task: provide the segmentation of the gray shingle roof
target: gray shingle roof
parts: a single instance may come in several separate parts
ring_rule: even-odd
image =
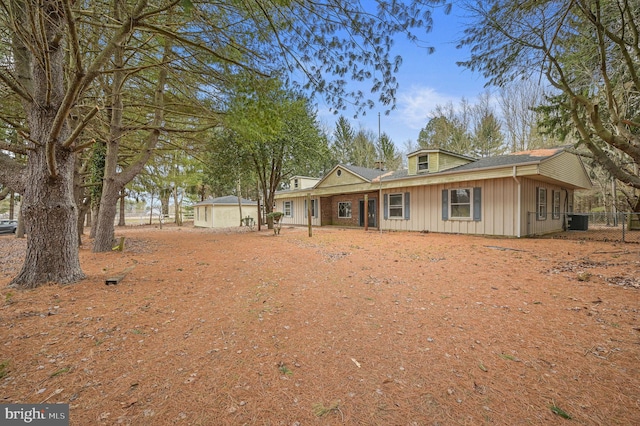
[[[482,158],[474,162],[470,163],[451,169],[451,171],[462,171],[487,168],[511,166],[520,164],[537,163],[554,156],[564,151],[564,148],[550,148],[546,149],[543,149],[519,152],[511,154],[493,157]]]
[[[439,173],[451,173],[478,170],[487,168],[506,167],[525,164],[538,163],[554,156],[564,151],[563,147],[558,148],[552,148],[518,152],[501,156],[482,158],[477,160],[460,166],[444,170],[440,172],[430,173],[422,176],[435,175]],[[408,177],[408,170],[403,170],[395,171],[392,175],[383,177],[383,181],[393,180]]]
[[[387,173],[386,171],[382,171],[378,169],[373,169],[357,166],[348,165],[340,164],[340,168],[341,167],[350,171],[360,176],[369,181],[370,181],[382,174]]]
[[[432,176],[441,173],[461,172],[488,168],[505,167],[524,164],[537,163],[554,156],[564,151],[566,147],[559,147],[518,152],[501,156],[482,158],[463,165],[438,172],[426,174],[420,176]],[[393,171],[389,171],[374,169],[351,165],[339,164],[338,166],[350,171],[370,182],[376,180],[378,176],[382,175],[382,181],[388,181],[409,177],[407,169]]]

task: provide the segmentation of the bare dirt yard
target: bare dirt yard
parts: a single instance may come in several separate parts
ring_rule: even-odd
[[[282,233],[199,230],[190,227],[140,227],[118,228],[117,235],[126,237],[125,252],[93,254],[87,242],[80,252],[87,279],[74,285],[48,285],[32,291],[20,291],[6,287],[19,268],[26,241],[0,236],[0,403],[70,403],[71,425],[338,425],[569,425],[640,425],[640,245],[541,239],[499,239],[467,236],[316,228],[311,239],[304,228],[282,228]],[[106,278],[130,270],[117,285],[105,285]]]

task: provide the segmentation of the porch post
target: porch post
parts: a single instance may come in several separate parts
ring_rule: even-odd
[[[311,194],[307,192],[307,211],[308,229],[308,233],[309,237],[312,237],[312,213],[311,198]]]

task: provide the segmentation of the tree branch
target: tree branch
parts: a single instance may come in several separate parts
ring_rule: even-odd
[[[220,55],[219,53],[199,43],[192,41],[169,30],[147,23],[140,23],[139,27],[146,28],[154,33],[160,34],[189,46],[193,47],[206,52],[218,59],[224,62],[235,65],[241,68],[252,72],[264,77],[268,77],[268,75],[259,71],[231,58]]]
[[[95,139],[91,139],[90,141],[84,143],[73,148],[73,152],[79,152],[93,145],[96,141]]]
[[[77,26],[76,28],[75,22],[74,15],[71,9],[70,0],[64,0],[62,1],[65,13],[67,24],[70,42],[70,46],[71,54],[74,59],[74,62],[76,73],[81,75],[84,74],[82,63],[82,59],[78,37]]]
[[[620,181],[631,186],[638,188],[640,187],[640,177],[628,173],[620,167],[592,140],[589,132],[578,115],[578,111],[575,99],[572,103],[571,113],[572,119],[581,137],[582,141],[589,150],[594,155],[594,159],[606,169],[613,176]]]
[[[130,181],[141,171],[148,160],[151,156],[159,140],[161,123],[164,121],[164,95],[168,72],[167,67],[161,67],[158,77],[158,82],[156,88],[154,104],[156,105],[154,114],[153,125],[156,129],[152,130],[147,137],[144,147],[134,161],[126,169],[119,173],[117,180],[123,186]],[[171,49],[172,47],[171,38],[165,40],[164,53],[162,62],[168,62],[172,53]]]
[[[0,141],[0,150],[4,150],[15,153],[16,154],[24,155],[28,155],[28,151],[25,147],[19,146],[2,141]]]
[[[5,74],[4,70],[0,69],[0,79],[15,93],[28,102],[32,102],[33,100],[32,96],[26,91],[22,89],[22,87],[14,82],[13,76],[9,77],[9,75]]]
[[[0,153],[0,182],[5,185],[11,188],[16,192],[23,193],[25,188],[26,181],[24,172],[26,168],[24,165],[20,164],[13,158],[1,152]]]
[[[139,0],[133,10],[130,18],[121,24],[119,29],[109,41],[84,74],[81,70],[76,72],[73,80],[70,84],[52,125],[48,140],[56,140],[58,137],[70,110],[80,94],[88,87],[89,83],[99,75],[100,68],[107,62],[117,45],[123,41],[132,29],[138,26],[137,16],[141,13],[147,3],[147,0]]]
[[[100,108],[96,105],[83,119],[74,130],[68,138],[67,140],[62,143],[62,147],[66,148],[70,146],[77,138],[86,127],[89,123],[92,118],[99,112]]]

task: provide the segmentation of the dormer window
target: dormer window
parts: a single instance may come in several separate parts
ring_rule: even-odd
[[[297,188],[299,187],[299,183],[298,179],[294,179],[294,188],[298,189]]]
[[[427,154],[418,156],[418,172],[421,173],[425,173],[429,171],[429,159]]]

